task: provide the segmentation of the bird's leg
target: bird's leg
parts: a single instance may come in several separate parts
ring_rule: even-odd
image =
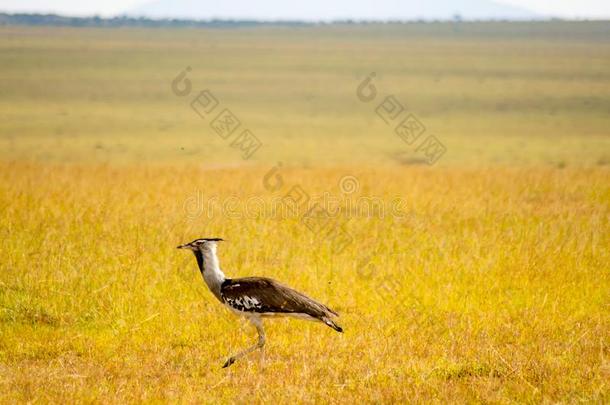
[[[252,323],[256,328],[258,333],[258,340],[256,344],[232,356],[224,363],[223,368],[225,368],[233,364],[234,362],[252,352],[258,349],[262,349],[265,343],[265,334],[262,322],[262,319],[253,317],[249,318]]]

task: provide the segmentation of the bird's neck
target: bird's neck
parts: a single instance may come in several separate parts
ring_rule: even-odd
[[[221,301],[220,292],[221,284],[226,280],[225,274],[220,270],[219,261],[215,249],[211,249],[204,252],[198,251],[194,251],[201,273],[205,282],[213,294]]]

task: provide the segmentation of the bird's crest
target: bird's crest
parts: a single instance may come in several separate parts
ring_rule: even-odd
[[[198,238],[200,239],[196,239],[189,243],[184,244],[177,247],[179,249],[197,249],[209,242],[215,242],[224,241],[224,239],[220,238]]]

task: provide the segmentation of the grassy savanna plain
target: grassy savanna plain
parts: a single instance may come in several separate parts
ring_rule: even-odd
[[[610,190],[610,26],[606,23],[430,24],[221,29],[116,29],[0,27],[0,399],[4,402],[356,402],[609,402],[610,343],[609,216]],[[229,276],[263,275],[276,278],[326,303],[341,313],[342,336],[323,325],[287,319],[267,322],[268,342],[263,356],[257,353],[225,370],[220,368],[227,356],[255,341],[255,331],[222,308],[203,284],[193,256],[174,247],[202,235],[228,238],[219,248],[221,266]],[[297,184],[313,198],[330,192],[344,209],[339,216],[353,241],[340,253],[324,235],[310,231],[298,216],[248,215],[242,210],[253,198],[269,207]],[[374,113],[375,106],[392,93],[448,148],[437,164],[429,166]],[[189,107],[191,98],[206,88],[265,144],[247,161]],[[386,209],[397,197],[404,203],[398,212],[347,213],[347,204],[369,198],[384,202]],[[366,104],[356,98],[356,86],[372,71],[379,98]],[[180,98],[171,91],[170,82],[188,65],[193,91]],[[208,214],[208,200],[230,201],[232,209]],[[348,193],[339,183],[347,176],[358,184]]]

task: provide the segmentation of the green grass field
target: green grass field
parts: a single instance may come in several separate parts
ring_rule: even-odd
[[[4,403],[246,402],[365,403],[413,402],[536,403],[608,403],[610,368],[610,231],[610,26],[606,23],[551,22],[321,26],[293,28],[203,29],[119,29],[0,27],[0,342],[0,401]],[[220,369],[227,356],[255,341],[256,332],[218,304],[202,281],[193,256],[174,247],[198,237],[228,238],[220,248],[221,266],[228,276],[262,275],[276,278],[326,303],[341,313],[342,336],[323,325],[287,319],[266,322],[268,344],[263,354],[256,353],[227,369]],[[247,211],[253,201],[266,207],[290,193],[298,185],[313,199],[332,194],[340,207],[337,219],[352,240],[342,252],[327,234],[312,232],[300,217]],[[374,112],[387,95],[394,95],[447,149],[436,165],[426,165],[422,152],[402,141]],[[190,106],[191,99],[206,88],[219,100],[218,110],[229,108],[264,144],[249,160],[222,138]],[[350,212],[350,204],[374,199],[387,209],[397,198],[403,203],[399,212]],[[355,94],[360,83],[372,71],[378,95],[372,103],[361,102]],[[192,91],[184,98],[173,94],[171,82],[188,65]]]
[[[47,162],[223,163],[241,160],[188,105],[198,90],[210,89],[224,107],[228,108],[265,144],[254,161],[274,162],[280,159],[294,165],[323,164],[389,164],[414,159],[412,152],[373,111],[383,97],[392,94],[448,147],[442,162],[462,165],[493,164],[607,165],[610,160],[608,135],[610,103],[610,30],[605,23],[550,23],[527,25],[477,24],[460,26],[431,24],[375,27],[264,28],[252,30],[181,30],[2,28],[0,151],[4,159],[34,159]],[[192,66],[193,95],[181,98],[171,93],[170,82],[187,66]],[[371,72],[377,72],[378,99],[367,105],[355,96],[357,86]]]

